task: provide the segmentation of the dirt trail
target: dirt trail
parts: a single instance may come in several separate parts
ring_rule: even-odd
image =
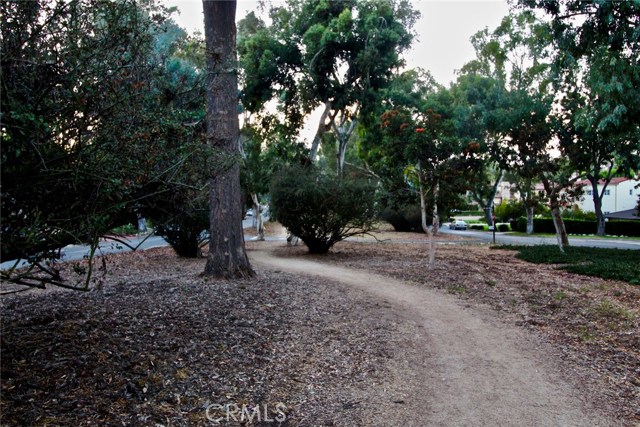
[[[249,251],[252,263],[272,269],[321,277],[365,292],[392,310],[401,312],[404,318],[418,325],[418,332],[407,348],[398,349],[390,368],[392,372],[391,382],[406,395],[401,415],[395,414],[393,419],[371,421],[371,425],[404,426],[612,426],[616,423],[591,408],[583,400],[578,391],[562,379],[561,366],[546,347],[528,336],[526,332],[502,322],[491,313],[476,308],[466,307],[451,296],[438,291],[415,287],[397,280],[368,273],[297,258],[278,258],[267,250]]]

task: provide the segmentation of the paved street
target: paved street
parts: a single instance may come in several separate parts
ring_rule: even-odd
[[[587,238],[570,238],[570,244],[574,246],[608,248],[640,250],[640,240],[603,239]],[[525,236],[518,236],[502,233],[496,233],[496,244],[525,245],[553,245],[557,244],[555,237]],[[154,235],[127,236],[128,243],[139,250],[143,250],[168,245],[162,237]],[[446,224],[439,230],[443,233],[467,237],[471,240],[487,242],[492,242],[494,233],[469,230],[465,231],[457,230],[450,230]],[[89,247],[82,245],[69,245],[62,250],[62,260],[77,260],[89,255]],[[106,239],[100,243],[97,255],[130,251],[130,248],[116,241]],[[243,222],[243,228],[253,227],[253,217],[247,217]],[[8,261],[0,264],[0,269],[4,270],[12,267],[16,261]],[[285,240],[282,238],[269,238],[266,240]],[[26,265],[26,261],[23,261],[20,266]]]
[[[569,240],[571,246],[588,247],[626,249],[640,250],[640,240],[603,239],[597,238],[580,238],[570,237]],[[556,245],[557,241],[555,237],[529,236],[517,236],[498,232],[496,235],[496,244],[526,245]],[[446,224],[440,230],[442,233],[459,235],[488,242],[493,242],[493,233],[471,230],[462,231],[460,230],[450,230]]]
[[[125,238],[129,245],[139,250],[144,250],[159,247],[167,246],[168,244],[162,237],[155,235],[142,234],[135,236],[128,236]],[[66,261],[82,259],[89,256],[90,250],[89,246],[85,245],[70,245],[62,249],[62,260]],[[99,245],[96,254],[101,255],[124,252],[132,250],[127,246],[114,240],[104,239]],[[254,217],[246,217],[243,221],[243,228],[254,227]],[[5,270],[11,268],[15,265],[15,260],[1,263],[0,270]],[[27,266],[27,261],[21,261],[17,267]],[[266,222],[268,217],[263,217]]]

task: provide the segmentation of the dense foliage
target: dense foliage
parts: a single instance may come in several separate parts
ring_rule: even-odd
[[[625,236],[640,237],[640,221],[630,220],[611,220],[606,222],[605,230],[607,235],[616,236]],[[565,218],[564,221],[567,233],[577,235],[595,235],[597,232],[597,220]],[[535,218],[534,221],[536,232],[543,233],[556,233],[552,218]],[[517,222],[516,230],[522,232],[526,231],[526,221],[521,217]]]
[[[548,15],[553,45],[553,79],[554,89],[563,94],[558,111],[562,125],[558,133],[560,148],[564,156],[569,159],[575,172],[583,175],[591,182],[593,202],[598,222],[598,234],[604,234],[605,222],[602,200],[609,182],[616,175],[630,175],[640,170],[640,57],[640,3],[635,1],[559,0],[519,0],[520,5],[524,8],[542,11]]]
[[[77,0],[68,2],[2,2],[2,177],[2,259],[30,258],[39,274],[23,273],[10,279],[23,284],[41,287],[44,282],[63,283],[54,265],[39,262],[54,258],[58,249],[70,243],[88,243],[95,247],[99,238],[117,226],[135,222],[141,213],[163,222],[163,216],[153,214],[172,209],[166,202],[182,198],[180,189],[188,180],[185,175],[203,173],[193,169],[185,174],[185,165],[193,165],[193,157],[208,158],[200,146],[202,127],[186,125],[199,122],[203,114],[202,85],[196,68],[179,55],[180,46],[188,41],[186,34],[169,20],[169,12],[149,2],[141,9],[136,1],[107,2],[96,0]]]
[[[440,86],[424,70],[400,70],[414,36],[412,28],[418,16],[408,1],[291,0],[268,9],[269,20],[252,12],[238,24],[239,73],[228,73],[229,62],[235,63],[235,5],[207,2],[211,45],[225,40],[225,46],[207,47],[171,22],[171,12],[152,1],[73,0],[66,2],[34,1],[2,1],[1,147],[2,173],[1,260],[30,258],[37,273],[13,277],[16,282],[39,287],[45,280],[62,283],[53,261],[61,247],[71,243],[90,243],[94,249],[101,236],[144,215],[182,256],[196,256],[207,227],[211,233],[238,225],[211,227],[209,190],[221,217],[228,211],[238,216],[239,186],[214,188],[230,170],[236,178],[239,158],[243,158],[243,185],[250,200],[268,199],[270,177],[284,164],[314,164],[320,169],[288,169],[289,176],[279,174],[271,189],[278,198],[277,215],[293,226],[292,212],[313,211],[316,225],[295,228],[312,251],[323,251],[354,230],[348,224],[367,229],[374,204],[363,189],[373,191],[369,182],[351,179],[354,172],[375,181],[379,212],[402,229],[417,229],[418,216],[423,229],[463,205],[465,193],[484,209],[488,223],[497,186],[506,175],[521,196],[521,203],[496,209],[503,221],[517,217],[522,206],[532,231],[534,210],[547,204],[559,236],[565,234],[561,210],[572,203],[574,181],[586,177],[592,184],[598,235],[606,232],[601,199],[612,176],[631,176],[640,170],[640,121],[639,7],[637,2],[522,0],[495,30],[481,30],[471,39],[477,58],[463,67],[451,87]],[[322,114],[312,141],[301,141],[298,134],[306,117],[317,108]],[[238,153],[236,112],[239,97],[246,120]],[[210,251],[224,258],[229,238],[221,235]],[[205,119],[204,95],[218,112]],[[241,231],[234,229],[234,241],[242,248]],[[226,61],[217,57],[217,47],[224,48]],[[316,201],[324,199],[331,206],[328,210]],[[550,19],[538,19],[540,10]]]
[[[372,229],[376,218],[374,206],[375,185],[368,180],[356,177],[346,177],[342,179],[322,173],[315,168],[310,167],[287,167],[277,174],[271,185],[271,212],[273,217],[297,236],[307,245],[310,253],[326,253],[334,244],[351,236],[366,233]]]

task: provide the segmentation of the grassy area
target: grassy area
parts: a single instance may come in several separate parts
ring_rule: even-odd
[[[639,241],[640,237],[619,236],[611,235],[600,236],[594,235],[581,235],[569,234],[568,236],[571,238],[586,239],[595,239],[618,240],[632,240]],[[557,234],[549,233],[539,233],[529,234],[522,232],[513,231],[508,233],[509,235],[526,237],[551,237],[555,238]]]
[[[559,264],[562,269],[575,273],[609,279],[621,280],[636,285],[640,285],[640,251],[634,250],[627,250],[580,247],[569,247],[565,248],[566,253],[561,253],[558,247],[553,245],[531,246],[500,245],[493,248],[500,249],[515,250],[519,251],[518,258],[532,263]]]

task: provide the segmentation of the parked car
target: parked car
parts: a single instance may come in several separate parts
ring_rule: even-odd
[[[449,226],[451,230],[467,230],[468,226],[468,225],[465,221],[459,220],[454,220],[456,221],[452,221]]]
[[[254,213],[252,208],[248,209],[246,212],[246,216],[250,216],[249,217],[253,216],[253,212]]]

